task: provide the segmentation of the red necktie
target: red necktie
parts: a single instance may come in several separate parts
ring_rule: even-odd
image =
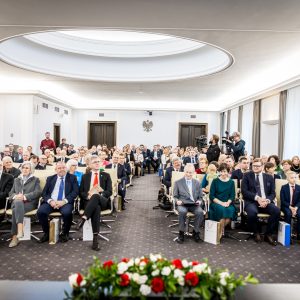
[[[99,181],[98,180],[98,173],[93,173],[95,174],[94,179],[93,186],[94,186],[98,185]]]

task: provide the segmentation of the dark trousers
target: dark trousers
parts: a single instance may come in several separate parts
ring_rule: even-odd
[[[124,181],[123,183],[119,183],[118,186],[118,195],[121,196],[122,202],[122,206],[126,205],[125,204],[126,187],[126,183]]]
[[[269,214],[270,216],[268,220],[266,232],[266,235],[270,235],[274,233],[278,227],[278,224],[280,216],[280,209],[272,203],[268,204],[267,207],[263,208],[258,207],[258,203],[246,202],[245,209],[247,213],[247,219],[249,230],[250,231],[254,233],[258,233],[258,226],[257,221],[258,223],[257,215],[258,213],[262,213]]]
[[[154,173],[156,173],[160,165],[160,159],[156,159],[158,160],[153,160],[152,159],[151,164],[154,169]]]
[[[47,203],[42,203],[37,212],[38,218],[40,223],[41,223],[43,231],[45,234],[49,234],[49,225],[48,218],[50,213],[58,211],[62,214],[63,222],[63,233],[65,234],[69,234],[72,222],[72,217],[73,205],[71,204],[66,204],[60,208],[58,209],[54,209]]]
[[[291,224],[292,216],[291,210],[286,208],[283,208],[282,210],[284,214],[284,221],[287,223]],[[298,209],[296,214],[297,224],[296,226],[297,234],[300,235],[300,210]],[[292,232],[292,227],[291,230]]]
[[[95,234],[99,233],[100,227],[100,216],[101,210],[104,210],[108,208],[108,203],[109,203],[108,199],[98,194],[94,194],[89,200],[85,201],[85,206],[84,215],[88,218],[86,219],[91,219],[92,229],[94,234]]]
[[[148,174],[152,173],[151,172],[151,160],[150,159],[146,159],[146,161],[145,159],[143,163],[144,169],[145,171],[147,169],[148,170]]]

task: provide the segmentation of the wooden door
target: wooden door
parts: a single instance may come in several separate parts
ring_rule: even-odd
[[[203,135],[207,136],[207,123],[179,123],[179,146],[182,147],[192,146],[196,147],[197,145],[196,137]]]
[[[58,147],[60,143],[60,127],[61,125],[57,123],[54,123],[53,126],[54,126],[53,129],[53,139],[56,145],[56,147]]]
[[[116,145],[116,122],[89,122],[88,125],[88,147],[91,149],[92,145],[105,144],[110,148]]]

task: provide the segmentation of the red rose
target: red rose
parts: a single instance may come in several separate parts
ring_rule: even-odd
[[[104,268],[111,268],[111,266],[115,263],[111,260],[104,262],[103,265]]]
[[[121,261],[126,263],[129,262],[129,258],[123,258]]]
[[[192,264],[192,266],[198,265],[200,263],[197,261],[193,261]]]
[[[151,284],[152,291],[156,293],[159,293],[164,291],[164,282],[162,278],[160,277],[156,277],[152,279]]]
[[[183,267],[182,263],[180,259],[174,259],[172,262],[173,265],[178,269],[182,269]]]
[[[127,274],[124,274],[120,275],[121,280],[119,284],[124,287],[129,285],[130,281],[130,279],[128,275]]]
[[[185,276],[185,283],[186,281],[187,285],[192,286],[196,286],[198,284],[199,280],[199,279],[196,273],[194,272],[188,272]]]
[[[80,285],[83,280],[83,276],[79,273],[77,273],[77,275],[76,282],[79,287]]]
[[[148,258],[144,258],[140,260],[140,263],[143,262],[146,264],[150,261],[149,260]]]

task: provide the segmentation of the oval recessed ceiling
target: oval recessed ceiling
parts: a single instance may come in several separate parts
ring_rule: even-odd
[[[0,58],[4,61],[15,66],[37,72],[59,76],[89,80],[119,82],[152,82],[177,80],[205,76],[222,71],[230,66],[233,61],[232,56],[227,52],[211,45],[196,41],[167,35],[127,31],[111,30],[76,30],[72,31],[58,31],[37,33],[14,37],[0,42]]]

